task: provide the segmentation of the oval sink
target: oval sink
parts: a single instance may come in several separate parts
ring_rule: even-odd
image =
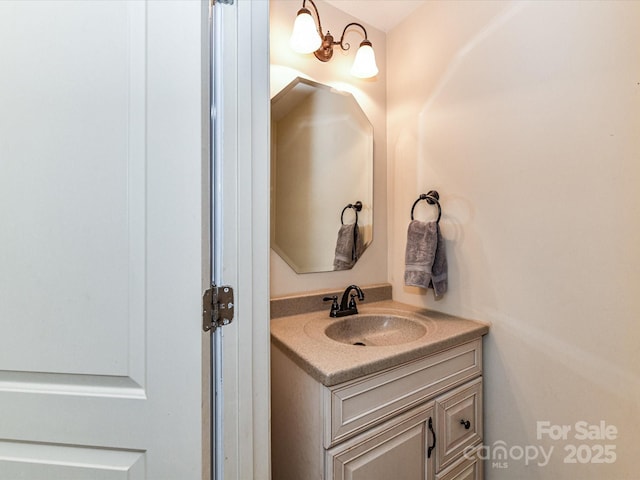
[[[338,320],[327,327],[324,332],[327,337],[335,341],[351,345],[368,346],[387,346],[411,342],[418,339],[426,334],[427,330],[425,326],[418,322],[404,317],[392,315],[359,314]]]

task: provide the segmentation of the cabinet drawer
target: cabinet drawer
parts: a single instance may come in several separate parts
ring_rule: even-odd
[[[466,448],[482,441],[483,432],[482,417],[482,379],[479,378],[436,399],[436,430],[439,434],[436,447],[437,452],[436,461],[437,472],[456,461]]]
[[[481,338],[442,352],[350,382],[324,389],[325,422],[324,445],[327,448],[399,413],[407,410],[449,389],[481,374],[482,366]]]
[[[436,475],[436,480],[483,480],[483,462],[478,457],[478,452],[480,445],[468,456],[470,458],[462,458],[444,471]]]

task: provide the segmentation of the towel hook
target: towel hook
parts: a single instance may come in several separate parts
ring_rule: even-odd
[[[341,213],[341,224],[344,225],[343,217],[344,213],[347,209],[351,208],[354,210],[356,219],[355,222],[357,225],[358,216],[358,212],[362,210],[362,206],[363,206],[361,201],[358,201],[353,204],[349,204],[344,207]]]
[[[414,220],[414,211],[415,207],[420,200],[425,200],[429,204],[433,205],[435,204],[438,208],[438,215],[436,223],[439,223],[441,216],[442,212],[441,211],[441,207],[439,201],[439,196],[438,191],[432,190],[427,193],[420,194],[419,198],[414,202],[411,211],[411,220]]]

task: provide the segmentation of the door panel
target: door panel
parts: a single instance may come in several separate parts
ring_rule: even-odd
[[[208,266],[203,182],[204,162],[208,162],[206,127],[208,68],[205,63],[207,3],[194,2],[92,1],[19,2],[0,1],[0,220],[0,456],[0,478],[199,478],[208,453],[203,451],[203,392],[209,389],[201,328],[201,293]]]
[[[55,479],[74,480],[85,480],[89,478],[93,480],[144,480],[144,452],[81,448],[32,443],[0,442],[0,471],[3,478],[8,479],[51,480]]]
[[[3,8],[1,29],[18,40],[3,48],[2,103],[2,181],[3,195],[2,216],[4,227],[0,232],[4,269],[13,275],[2,275],[2,292],[13,292],[2,300],[0,329],[11,327],[12,335],[0,337],[2,368],[9,371],[129,376],[130,365],[138,372],[138,382],[143,379],[144,342],[142,321],[145,317],[143,295],[145,284],[144,266],[145,130],[144,35],[129,35],[133,32],[144,32],[145,6],[142,2],[112,6],[106,2],[75,5],[39,4],[37,15],[29,2]],[[38,344],[37,356],[33,351],[34,339]]]
[[[428,420],[433,417],[433,403],[419,407],[349,440],[327,451],[327,463],[326,470],[330,480],[379,480],[396,479],[411,480],[426,480],[433,477],[433,461],[427,458],[428,440]]]
[[[368,480],[376,478],[383,479],[399,478],[408,479],[425,479],[425,462],[418,460],[424,456],[424,430],[418,425],[411,430],[395,437],[391,440],[370,450],[354,461],[344,464],[344,478],[352,480]]]

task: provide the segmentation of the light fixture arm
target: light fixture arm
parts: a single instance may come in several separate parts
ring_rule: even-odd
[[[366,30],[364,26],[356,22],[353,22],[346,25],[343,31],[339,42],[333,42],[333,45],[340,45],[341,49],[346,51],[350,49],[350,44],[345,42],[344,43],[344,39],[347,29],[352,26],[356,26],[360,27],[363,31],[365,39],[363,40],[368,41],[368,38]]]
[[[321,21],[317,7],[313,1],[314,0],[303,0],[303,4],[302,7],[304,10],[307,1],[312,5],[315,12],[316,18],[317,18],[318,26],[317,28],[321,38],[324,38],[322,31]]]
[[[350,49],[350,44],[345,42],[344,39],[346,33],[349,27],[356,26],[360,27],[363,31],[365,38],[363,42],[365,42],[370,45],[367,35],[366,29],[361,24],[353,22],[346,25],[343,31],[339,41],[334,41],[334,37],[327,31],[326,35],[321,35],[323,40],[322,45],[314,54],[320,61],[327,62],[333,57],[333,46],[339,45],[342,50],[346,51]]]

